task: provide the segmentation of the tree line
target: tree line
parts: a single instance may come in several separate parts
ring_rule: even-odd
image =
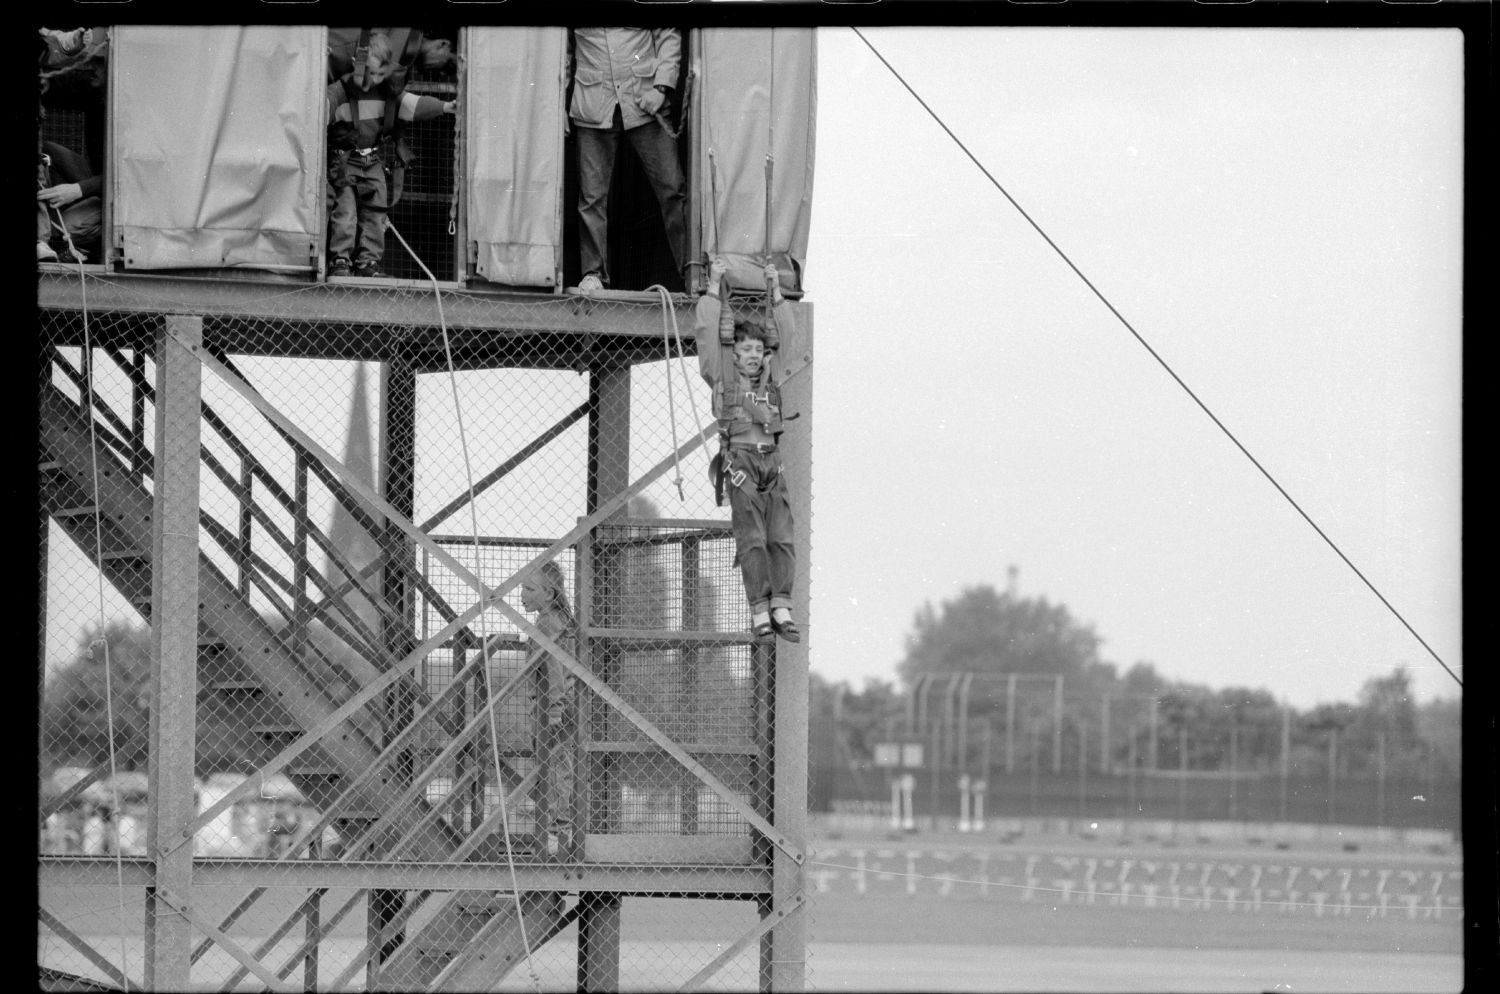
[[[1290,709],[1265,688],[1209,686],[1167,679],[1148,661],[1138,661],[1122,673],[1099,657],[1100,637],[1063,605],[978,584],[937,606],[925,604],[916,612],[895,679],[870,678],[859,688],[810,674],[813,763],[870,767],[877,744],[909,738],[913,688],[921,677],[973,673],[984,676],[968,699],[969,763],[975,762],[987,727],[994,762],[1009,730],[1017,750],[1051,749],[1061,742],[1070,768],[1081,754],[1094,766],[1220,771],[1232,762],[1237,771],[1323,770],[1336,763],[1338,776],[1457,780],[1461,767],[1459,701],[1445,698],[1417,704],[1408,671],[1401,667],[1367,680],[1354,701]],[[109,757],[111,737],[120,769],[144,769],[149,743],[150,630],[122,620],[81,634],[77,654],[44,685],[40,726],[42,767],[95,766]],[[263,756],[247,731],[245,709],[220,704],[199,709],[197,756],[200,772],[252,771]],[[198,684],[249,679],[232,657],[204,660]],[[1025,679],[1026,694],[1019,706],[1002,693],[1010,673]],[[322,655],[331,661],[348,650],[335,640],[322,638]],[[1061,677],[1064,694],[1058,703],[1045,677]]]
[[[859,767],[872,765],[878,744],[950,733],[956,720],[951,703],[912,697],[925,678],[933,699],[959,674],[975,674],[966,697],[964,756],[948,765],[973,767],[981,747],[993,755],[1004,746],[1026,753],[1041,749],[1049,760],[1059,750],[1071,770],[1079,761],[1107,771],[1148,768],[1202,772],[1233,768],[1240,772],[1323,771],[1350,778],[1457,779],[1461,768],[1459,700],[1415,701],[1409,671],[1402,667],[1366,680],[1355,700],[1298,709],[1281,703],[1269,689],[1237,686],[1220,688],[1165,678],[1150,661],[1138,661],[1124,671],[1100,658],[1101,640],[1092,626],[1075,619],[1065,605],[981,583],[938,605],[924,604],[916,611],[894,679],[871,678],[858,688],[811,674],[812,728],[826,730],[813,747],[815,764]]]

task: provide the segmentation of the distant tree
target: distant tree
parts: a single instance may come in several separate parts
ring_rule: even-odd
[[[1405,666],[1398,666],[1388,676],[1368,679],[1359,692],[1355,724],[1362,726],[1376,726],[1403,741],[1411,741],[1417,737],[1417,710],[1411,685],[1411,674]]]
[[[1386,775],[1411,775],[1425,768],[1426,750],[1418,733],[1418,709],[1414,699],[1409,671],[1402,665],[1388,675],[1367,680],[1361,689],[1348,727],[1349,772],[1353,775],[1377,776],[1384,769]]]
[[[893,682],[872,677],[866,679],[862,689],[857,691],[843,684],[839,710],[845,743],[851,752],[858,757],[872,759],[875,745],[892,739],[905,720],[906,699]]]
[[[1462,705],[1458,699],[1440,698],[1428,702],[1417,709],[1416,718],[1418,737],[1424,752],[1423,759],[1432,765],[1423,772],[1430,777],[1446,780],[1458,780],[1462,769]]]
[[[109,758],[108,712],[113,712],[115,762],[122,770],[144,769],[149,755],[151,632],[147,626],[119,619],[108,622],[103,640],[93,625],[80,634],[75,659],[58,670],[45,686],[39,717],[40,750],[43,767],[70,766],[94,767]],[[198,656],[195,768],[199,776],[219,772],[251,772],[265,762],[275,750],[252,730],[256,725],[289,724],[288,715],[264,697],[227,696],[215,689],[223,684],[254,685],[257,676],[236,653],[210,652]],[[370,665],[352,648],[318,624],[308,627],[303,668],[338,701],[346,698]],[[286,623],[272,614],[263,618],[273,631],[283,632]],[[110,678],[106,680],[105,645]]]
[[[811,726],[809,740],[809,759],[813,768],[846,768],[860,796],[868,798],[884,789],[884,782],[873,764],[875,744],[895,739],[904,721],[905,698],[891,681],[868,678],[860,691],[853,690],[846,681],[832,683],[811,672],[809,681]]]
[[[926,602],[916,613],[910,633],[906,637],[905,656],[897,667],[900,678],[910,686],[920,675],[958,672],[1056,674],[1079,680],[1113,675],[1098,658],[1100,640],[1091,626],[1075,621],[1065,606],[1050,604],[1045,597],[1021,597],[1011,591],[997,592],[992,585],[966,587],[954,600],[944,602],[938,609]]]
[[[60,669],[45,686],[40,714],[41,753],[45,764],[93,767],[109,759],[112,740],[117,767],[128,770],[145,768],[149,728],[150,630],[119,619],[107,623],[102,633],[96,624],[88,627],[80,635],[75,660]]]
[[[1214,696],[1219,741],[1223,743],[1226,769],[1233,751],[1234,768],[1241,771],[1269,771],[1277,768],[1280,758],[1282,715],[1282,706],[1270,691],[1263,688],[1230,687],[1218,690]]]
[[[1122,691],[1131,694],[1159,694],[1169,685],[1169,681],[1158,673],[1154,664],[1148,661],[1138,661],[1125,672],[1120,681]]]

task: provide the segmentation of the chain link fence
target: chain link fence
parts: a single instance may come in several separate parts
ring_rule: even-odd
[[[774,926],[802,903],[800,892],[772,899],[772,863],[795,848],[775,827],[775,648],[753,642],[728,519],[705,475],[709,451],[687,445],[711,425],[709,389],[666,328],[664,306],[688,314],[682,301],[508,295],[501,331],[474,320],[496,297],[444,290],[450,324],[400,316],[431,313],[432,291],[365,279],[360,286],[232,281],[213,292],[95,273],[43,275],[57,304],[39,309],[41,607],[40,847],[45,868],[37,957],[44,972],[138,988],[146,975],[149,865],[173,844],[151,845],[152,611],[193,612],[159,594],[152,520],[160,439],[184,427],[158,415],[158,349],[188,349],[202,319],[197,610],[191,980],[194,985],[353,989],[765,988]]]
[[[919,677],[900,703],[903,711],[860,726],[845,719],[838,690],[815,699],[810,758],[814,768],[813,812],[862,813],[882,819],[908,803],[908,816],[933,824],[1039,817],[1077,820],[1196,821],[1272,824],[1350,825],[1462,834],[1461,773],[1456,730],[1445,753],[1416,726],[1347,706],[1323,705],[1303,715],[1267,697],[1229,706],[1169,692],[1076,692],[1056,674],[951,673]],[[909,781],[907,802],[902,800],[902,781]]]

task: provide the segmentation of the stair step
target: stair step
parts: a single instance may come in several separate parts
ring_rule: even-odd
[[[60,518],[89,517],[97,515],[99,509],[95,504],[82,505],[58,508],[51,512],[54,517]]]
[[[61,462],[53,459],[44,458],[39,460],[38,468],[40,473],[46,473],[58,471],[64,468]]]
[[[217,691],[263,693],[263,687],[259,682],[252,680],[219,680],[209,683],[209,689]]]
[[[341,770],[327,766],[301,766],[299,767],[288,767],[286,771],[287,775],[308,778],[337,778],[343,775]]]
[[[280,736],[285,737],[296,737],[302,734],[303,730],[300,726],[280,725],[252,726],[251,732],[268,738]]]
[[[115,561],[142,560],[149,560],[150,556],[148,551],[132,549],[103,551],[101,555],[102,560]]]
[[[197,644],[200,649],[218,652],[228,651],[229,647],[227,642],[215,635],[205,633],[199,635]]]

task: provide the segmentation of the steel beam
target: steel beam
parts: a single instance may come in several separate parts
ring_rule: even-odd
[[[581,992],[607,992],[620,990],[621,899],[618,895],[592,891],[580,893],[578,922],[577,969],[577,990]]]
[[[194,776],[199,597],[199,453],[201,441],[201,365],[183,342],[201,343],[202,318],[169,314],[155,347],[156,385],[155,470],[151,518],[151,707],[149,719],[147,850],[155,855],[154,885],[147,890],[144,984],[149,989],[183,989],[189,985],[193,927],[191,920],[162,904],[165,894],[192,895],[192,851],[162,845],[192,824],[196,809]]]
[[[795,309],[790,326],[781,328],[783,358],[803,374],[783,381],[783,409],[796,416],[780,439],[781,456],[790,482],[788,494],[793,517],[799,582],[793,592],[795,618],[804,619],[804,640],[798,644],[777,639],[774,663],[773,803],[772,822],[790,846],[781,843],[772,852],[773,881],[768,913],[778,920],[761,947],[768,962],[770,985],[774,991],[802,991],[806,978],[807,915],[791,913],[806,893],[805,864],[790,853],[807,851],[809,688],[809,648],[819,629],[810,623],[808,584],[812,534],[810,484],[812,476],[813,398],[813,309],[806,305]]]
[[[120,273],[78,276],[76,272],[38,273],[38,306],[43,309],[82,310],[85,302],[92,313],[159,315],[164,299],[172,301],[173,309],[203,316],[211,326],[207,339],[228,346],[222,319],[231,320],[241,341],[228,351],[259,355],[332,355],[379,360],[395,352],[431,351],[442,354],[441,330],[446,326],[456,352],[537,335],[596,336],[602,338],[644,338],[659,346],[662,324],[661,298],[655,293],[611,293],[589,297],[443,287],[441,310],[429,283],[404,286],[383,282],[367,286],[221,278]],[[680,325],[692,326],[695,300],[679,293],[671,298]],[[329,335],[331,328],[359,330],[355,335]],[[289,292],[267,293],[268,283]]]
[[[517,856],[514,883],[507,862],[343,862],[322,860],[194,859],[193,882],[196,889],[258,887],[270,889],[366,888],[511,891],[583,889],[637,896],[719,897],[742,899],[765,894],[770,886],[771,870],[755,865],[616,862],[590,862],[563,866]],[[125,856],[118,865],[113,857],[43,856],[38,859],[38,885],[44,901],[49,888],[149,886],[156,880],[153,859]]]

